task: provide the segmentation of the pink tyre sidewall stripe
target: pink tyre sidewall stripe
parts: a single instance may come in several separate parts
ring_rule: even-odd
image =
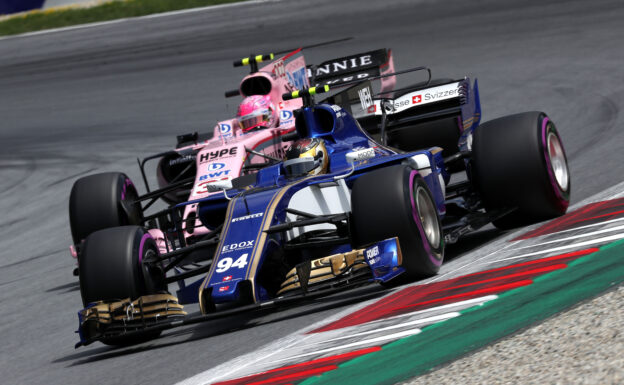
[[[418,214],[415,200],[414,181],[416,177],[419,173],[414,169],[410,174],[409,181],[410,195],[410,199],[412,211],[412,215],[415,223],[420,233],[421,241],[428,256],[432,263],[436,266],[441,266],[442,260],[435,257],[421,223],[420,218]]]

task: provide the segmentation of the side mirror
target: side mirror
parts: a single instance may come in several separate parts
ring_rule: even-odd
[[[224,179],[226,180],[222,180],[213,182],[207,184],[207,190],[210,192],[216,192],[224,190],[228,190],[233,188],[232,181],[229,179]]]
[[[350,152],[346,154],[346,159],[349,164],[353,165],[355,162],[370,159],[375,157],[375,152],[373,148],[366,148],[368,149],[364,149]]]

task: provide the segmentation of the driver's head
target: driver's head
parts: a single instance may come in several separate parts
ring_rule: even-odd
[[[307,175],[318,175],[326,172],[329,164],[329,159],[324,139],[315,138],[303,138],[293,142],[286,152],[285,157],[284,166],[289,175],[294,176]]]
[[[247,132],[259,128],[265,128],[276,127],[278,122],[277,112],[268,95],[255,95],[244,98],[239,106],[237,114],[237,119],[243,132]]]

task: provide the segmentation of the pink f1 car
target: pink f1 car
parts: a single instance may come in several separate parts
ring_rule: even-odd
[[[150,234],[156,241],[162,254],[182,244],[190,245],[200,240],[204,236],[218,230],[217,225],[203,224],[198,219],[197,204],[183,204],[204,198],[214,192],[206,188],[216,182],[230,180],[246,175],[252,175],[259,169],[281,161],[285,151],[293,138],[289,134],[295,130],[295,111],[302,107],[302,99],[282,100],[282,94],[309,88],[311,83],[336,85],[394,72],[391,50],[382,49],[330,60],[315,66],[306,66],[301,48],[275,59],[273,54],[252,56],[234,62],[234,66],[250,65],[251,73],[242,79],[238,90],[226,92],[226,97],[243,96],[236,118],[218,122],[212,133],[179,135],[176,149],[144,158],[139,163],[147,193],[139,196],[136,186],[125,174],[117,172],[95,174],[78,179],[72,188],[69,209],[73,245],[69,248],[73,257],[78,258],[81,243],[89,234],[102,229],[124,225],[147,225]],[[180,204],[180,210],[172,210],[179,218],[164,218],[146,215],[146,211],[160,198],[173,207]],[[159,188],[151,191],[145,172],[145,163],[152,160],[158,160],[157,175]],[[395,76],[381,78],[380,91],[391,91],[395,85]],[[161,231],[180,218],[183,228],[170,234]],[[268,63],[259,69],[259,63]]]

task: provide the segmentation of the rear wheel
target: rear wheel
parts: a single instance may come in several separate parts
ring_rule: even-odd
[[[412,279],[436,274],[443,262],[444,244],[441,224],[434,200],[426,184],[418,172],[407,166],[397,165],[373,171],[358,178],[354,183],[352,194],[353,232],[354,246],[359,247],[393,237],[398,237],[403,257],[403,266],[407,271],[407,276]]]
[[[74,244],[78,244],[90,234],[101,229],[126,225],[141,225],[142,215],[140,203],[135,203],[138,197],[137,191],[130,179],[124,173],[112,172],[87,176],[79,179],[74,183],[70,196],[69,209],[70,225]]]
[[[89,303],[102,300],[107,301],[122,300],[128,298],[132,300],[144,295],[154,294],[167,291],[167,285],[165,281],[165,275],[160,264],[154,262],[154,258],[158,256],[158,248],[154,239],[143,228],[136,226],[123,226],[96,231],[88,236],[84,244],[79,265],[80,273],[80,289],[83,303],[86,307]],[[160,332],[130,339],[121,337],[103,340],[104,343],[113,345],[137,343],[159,336]]]
[[[516,210],[494,222],[495,226],[504,229],[520,226],[563,215],[568,208],[570,196],[570,176],[566,156],[561,140],[554,124],[544,112],[526,112],[497,119],[484,123],[475,130],[473,142],[473,160],[472,165],[473,181],[480,192],[487,209],[516,208]]]

